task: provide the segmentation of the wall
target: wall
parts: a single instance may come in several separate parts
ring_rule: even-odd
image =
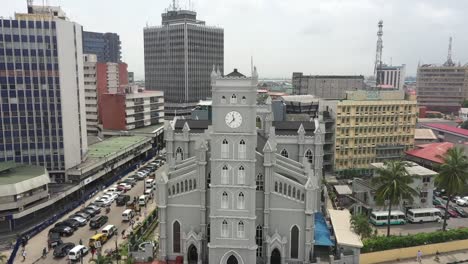
[[[108,83],[107,82],[107,64],[105,63],[97,63],[96,66],[96,88],[97,92],[98,112],[98,120],[101,124],[102,120],[102,113],[101,98],[104,93],[107,93],[107,87]]]
[[[120,92],[124,92],[124,87],[121,87],[129,84],[127,67],[128,69],[128,67],[126,63],[120,63],[118,64],[119,76],[119,90]]]
[[[102,94],[100,100],[100,105],[101,107],[100,112],[102,124],[104,129],[122,130],[126,130],[125,111],[125,95],[121,94]]]
[[[360,257],[360,264],[377,263],[393,261],[396,261],[400,259],[412,258],[415,259],[417,254],[417,250],[421,250],[424,256],[436,254],[437,250],[440,253],[455,251],[466,249],[468,249],[468,240],[459,240],[443,243],[439,243],[398,249],[388,250],[376,252],[361,254]]]

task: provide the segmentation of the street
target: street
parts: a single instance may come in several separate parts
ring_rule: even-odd
[[[22,262],[21,249],[18,252],[14,263],[68,263],[68,257],[58,258],[53,258],[53,248],[49,251],[46,258],[41,258],[43,248],[47,246],[48,231],[54,226],[52,225],[35,236],[31,238],[26,246],[26,252],[27,254],[26,261]],[[109,216],[108,222],[98,229],[98,233],[105,225],[112,224],[118,228],[118,233],[103,245],[101,249],[103,253],[107,249],[111,249],[116,247],[116,244],[120,244],[122,241],[121,231],[125,229],[127,235],[130,233],[131,229],[129,222],[122,222],[122,212],[126,209],[125,206],[116,206],[115,200],[111,206],[110,213],[106,214],[105,209],[103,207],[100,214]],[[97,231],[89,228],[89,222],[87,225],[79,228],[69,237],[62,237],[62,242],[71,242],[78,245],[81,238],[84,246],[88,247],[88,241]],[[144,193],[144,180],[142,181],[138,181],[134,187],[125,194],[130,195],[133,200],[134,196],[138,197]],[[146,209],[142,206],[141,213],[141,217],[135,216],[135,225],[143,220],[145,213],[145,209],[148,214],[157,207],[153,198],[147,205]],[[62,218],[58,221],[62,221],[66,219],[71,215],[82,208],[78,208]],[[91,258],[91,251],[83,259],[83,263],[88,263]],[[86,205],[95,200],[104,191],[101,191],[88,201]],[[135,170],[126,175],[123,179],[134,174]],[[161,168],[156,171],[157,174]]]

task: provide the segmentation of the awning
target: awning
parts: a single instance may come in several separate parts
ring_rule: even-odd
[[[315,219],[315,223],[314,234],[315,245],[320,246],[333,246],[334,244],[331,240],[330,232],[327,226],[326,222],[322,213],[318,212],[314,215]]]

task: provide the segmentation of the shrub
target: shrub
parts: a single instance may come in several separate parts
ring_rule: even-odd
[[[463,228],[459,229],[455,229],[451,230],[445,232],[439,231],[428,233],[420,233],[412,235],[402,236],[397,236],[383,237],[385,236],[374,237],[367,239],[363,242],[364,246],[361,250],[361,253],[366,253],[386,250],[409,247],[417,246],[421,245],[439,243],[451,241],[456,240],[468,239],[468,228]]]

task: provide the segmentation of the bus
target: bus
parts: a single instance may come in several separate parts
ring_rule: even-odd
[[[383,225],[387,225],[388,221],[388,211],[375,211],[371,213],[370,218],[370,222],[375,225],[378,226]],[[402,211],[396,210],[395,211],[391,211],[391,216],[390,225],[401,225],[406,223],[405,215]]]
[[[409,222],[414,223],[432,222],[441,220],[441,214],[439,209],[437,208],[419,208],[417,209],[409,209],[407,213],[407,218]]]

